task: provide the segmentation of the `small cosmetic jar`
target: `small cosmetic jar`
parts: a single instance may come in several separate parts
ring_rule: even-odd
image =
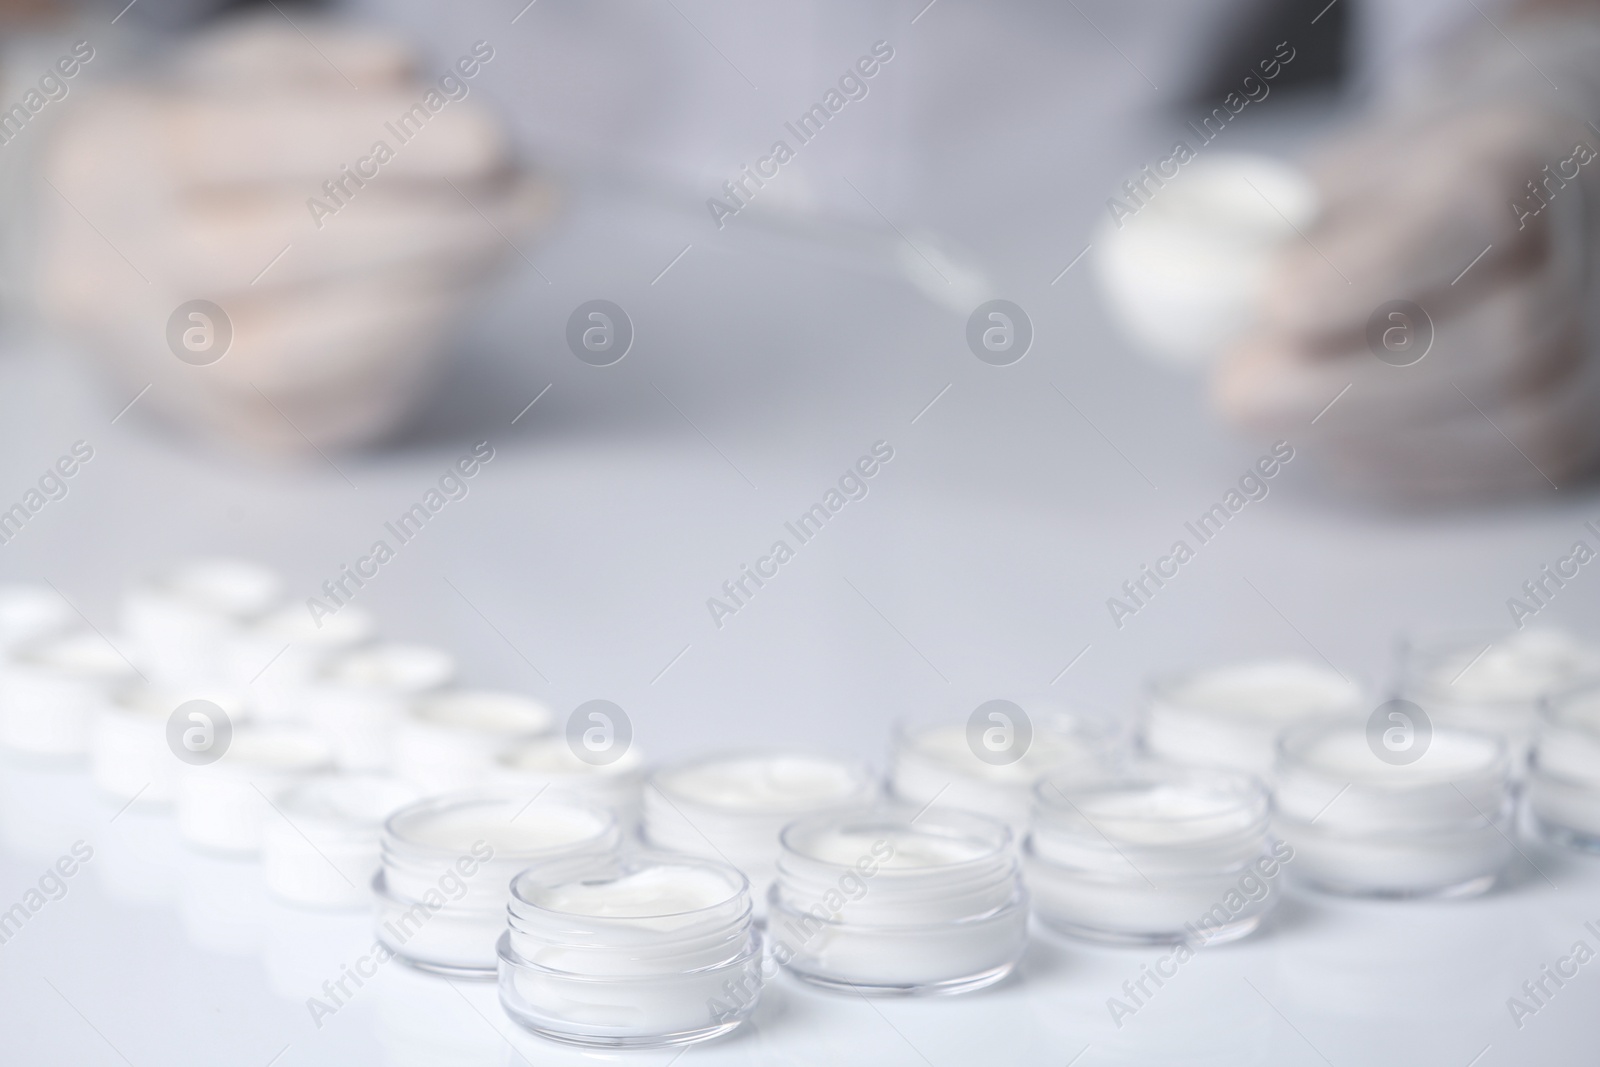
[[[1548,700],[1541,708],[1526,787],[1526,804],[1536,829],[1547,839],[1571,847],[1600,853],[1600,687],[1588,687]]]
[[[700,1042],[733,1030],[756,1008],[764,981],[760,936],[754,924],[749,884],[740,872],[724,863],[661,853],[644,852],[577,864],[537,864],[512,880],[507,930],[498,943],[500,1000],[510,1018],[540,1036],[582,1046],[647,1048]]]
[[[780,753],[735,753],[687,761],[656,772],[644,797],[644,837],[653,847],[734,863],[750,880],[759,915],[764,914],[765,896],[776,876],[780,832],[789,823],[805,815],[871,806],[878,798],[879,784],[865,766],[820,756]]]
[[[421,798],[418,790],[411,784],[389,776],[364,773],[331,772],[312,776],[285,791],[276,801],[279,817],[268,819],[263,832],[261,855],[266,886],[277,898],[293,905],[321,909],[368,909],[373,906],[372,885],[380,866],[379,839],[388,816]]]
[[[175,757],[167,741],[168,720],[177,708],[191,699],[205,699],[217,705],[237,724],[246,719],[238,700],[226,693],[185,690],[182,697],[172,691],[138,682],[121,686],[94,717],[90,728],[89,755],[91,779],[102,793],[122,803],[137,800],[140,806],[153,807],[173,804],[186,765]]]
[[[807,817],[782,831],[778,875],[769,897],[767,936],[774,960],[808,983],[865,994],[890,995],[959,993],[996,983],[1012,970],[1027,944],[1028,902],[1011,833],[998,819],[934,807],[919,814],[913,809],[872,810]]]
[[[590,764],[574,755],[565,736],[555,735],[508,747],[496,756],[489,778],[492,784],[528,795],[540,793],[546,798],[599,807],[614,813],[622,836],[632,836],[640,824],[647,761],[639,749],[631,747],[612,763]]]
[[[1279,741],[1274,832],[1292,851],[1291,870],[1296,881],[1334,894],[1373,897],[1454,897],[1486,892],[1512,856],[1513,807],[1508,746],[1502,737],[1435,725],[1423,753],[1411,763],[1393,763],[1375,753],[1364,724],[1339,720],[1306,724],[1288,730]]]
[[[1095,782],[1047,780],[1037,786],[1032,830],[1024,847],[1027,882],[1038,919],[1060,932],[1090,940],[1127,943],[1215,943],[1244,937],[1257,927],[1278,896],[1272,881],[1282,860],[1269,843],[1271,804],[1264,786],[1254,777],[1234,772],[1146,765]]]
[[[555,715],[544,705],[520,694],[486,691],[446,691],[420,697],[401,718],[394,741],[396,775],[415,782],[429,792],[446,792],[481,786],[499,751],[550,733]]]
[[[1470,635],[1409,644],[1402,651],[1402,695],[1421,706],[1434,723],[1504,736],[1510,745],[1514,773],[1520,776],[1525,769],[1527,751],[1534,732],[1539,704],[1543,699],[1590,682],[1600,681],[1600,649],[1560,630],[1532,628],[1508,634]]]
[[[259,853],[267,820],[281,817],[272,811],[278,795],[308,775],[331,768],[331,751],[311,730],[293,726],[235,725],[226,752],[213,763],[184,767],[178,782],[176,809],[179,832],[186,843],[202,851],[237,856],[253,856]]]
[[[82,631],[32,644],[12,653],[0,674],[0,743],[15,751],[48,758],[81,757],[87,752],[92,721],[110,700],[112,693],[135,677],[134,670],[113,645],[94,632]]]
[[[132,643],[131,653],[155,683],[229,685],[226,641],[236,629],[258,618],[279,602],[283,586],[281,578],[270,569],[245,561],[209,558],[180,565],[135,584],[124,593],[120,608],[120,625]]]
[[[1153,759],[1167,763],[1233,769],[1267,779],[1272,772],[1277,737],[1283,729],[1305,719],[1365,713],[1363,690],[1329,667],[1297,659],[1243,662],[1164,676],[1153,681],[1142,726],[1142,747]]]
[[[378,938],[398,957],[419,969],[460,977],[489,978],[497,972],[496,942],[505,927],[512,876],[533,865],[615,855],[621,841],[612,815],[600,809],[564,803],[545,797],[496,790],[427,798],[397,811],[386,822],[380,841],[381,870],[372,884],[378,897]]]
[[[49,587],[23,584],[0,584],[0,655],[22,646],[65,634],[76,622],[76,614],[66,600]]]
[[[1031,736],[1019,758],[991,762],[979,756],[969,722],[922,723],[900,722],[895,729],[889,784],[894,798],[915,810],[929,804],[987,815],[1005,822],[1018,840],[1027,830],[1034,785],[1045,776],[1069,771],[1091,776],[1101,773],[1113,755],[1115,739],[1109,730],[1094,720],[1067,711],[1036,715],[1029,727]],[[1018,724],[995,718],[987,730],[1018,730]]]
[[[375,629],[372,616],[357,606],[347,605],[336,612],[315,619],[299,604],[282,607],[231,634],[227,641],[228,675],[240,689],[247,691],[247,701],[252,717],[262,721],[304,721],[308,715],[305,697],[310,686],[332,659],[369,641]]]
[[[388,643],[364,647],[333,659],[306,690],[307,720],[332,745],[339,768],[347,770],[387,770],[392,766],[394,735],[407,709],[419,696],[444,686],[456,673],[456,659],[445,651],[426,645]]]

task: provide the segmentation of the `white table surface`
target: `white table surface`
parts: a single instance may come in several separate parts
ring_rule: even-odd
[[[1025,305],[1037,326],[1033,352],[1009,369],[980,364],[963,344],[964,319],[899,285],[787,256],[761,236],[720,239],[695,208],[675,216],[583,197],[559,231],[531,252],[549,283],[523,268],[504,283],[460,336],[461,361],[429,399],[421,425],[394,450],[284,468],[238,462],[185,444],[133,413],[110,423],[127,400],[40,342],[14,341],[0,363],[0,499],[15,497],[77,438],[98,452],[71,487],[0,551],[0,577],[49,579],[100,627],[111,627],[118,584],[156,565],[208,552],[257,557],[282,569],[297,600],[358,555],[474,441],[492,440],[497,458],[359,596],[391,636],[437,642],[456,652],[471,683],[521,688],[566,709],[595,696],[620,702],[652,758],[727,746],[803,743],[882,761],[893,717],[1047,693],[1126,716],[1151,671],[1254,654],[1306,654],[1382,686],[1399,633],[1507,623],[1505,601],[1600,513],[1591,490],[1433,517],[1389,514],[1330,497],[1305,454],[1119,632],[1103,603],[1238,478],[1265,446],[1232,438],[1206,416],[1197,383],[1142,363],[1115,337],[1098,307],[1085,264],[1051,282],[1084,245],[1110,178],[1147,157],[1160,132],[1096,112],[1055,153],[1054,175],[972,149],[966,198],[939,223],[988,263],[1000,294]],[[1156,1063],[1394,1065],[1591,1064],[1600,1032],[1600,963],[1591,963],[1519,1030],[1505,1005],[1521,986],[1600,921],[1600,861],[1529,843],[1505,883],[1483,899],[1453,903],[1374,903],[1294,894],[1259,937],[1204,952],[1118,1030],[1105,1003],[1157,950],[1093,948],[1038,936],[1014,979],[967,998],[867,1003],[778,981],[745,1033],[684,1054],[683,1063],[1058,1064]],[[298,912],[266,900],[256,865],[200,857],[180,847],[170,819],[94,798],[83,771],[7,765],[0,776],[0,905],[9,905],[77,838],[96,856],[0,953],[0,1062],[23,1064],[233,1065],[562,1063],[594,1058],[520,1035],[497,1008],[492,986],[443,982],[391,966],[319,1030],[304,999],[369,944],[368,919]],[[894,461],[737,616],[715,629],[704,602],[880,438],[894,445]],[[597,295],[624,304],[639,332],[631,354],[611,369],[580,364],[560,340],[568,312]],[[1544,616],[1600,634],[1600,614],[1585,572]],[[673,1052],[613,1057],[665,1065]]]

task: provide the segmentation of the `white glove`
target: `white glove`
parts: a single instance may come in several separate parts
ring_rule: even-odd
[[[473,82],[459,71],[418,72],[401,46],[365,31],[276,18],[230,25],[183,44],[165,79],[106,87],[78,101],[58,129],[45,161],[41,245],[43,302],[66,326],[77,329],[120,379],[128,397],[152,384],[142,403],[207,436],[266,451],[302,451],[368,442],[393,429],[432,377],[451,321],[511,251],[508,244],[548,209],[549,194],[513,166],[502,128],[471,96]],[[221,307],[227,324],[181,314],[168,329],[179,306],[199,298]],[[232,338],[220,360],[213,357],[230,324]],[[175,355],[169,331],[186,354]]]
[[[1487,27],[1405,88],[1369,122],[1329,147],[1313,170],[1325,207],[1316,224],[1279,259],[1255,334],[1235,347],[1213,378],[1214,399],[1225,416],[1242,425],[1307,445],[1337,478],[1378,494],[1415,500],[1564,486],[1600,459],[1600,352],[1586,315],[1593,292],[1600,184],[1600,133],[1585,121],[1600,113],[1600,22],[1570,16],[1508,27],[1516,48]],[[1376,316],[1385,304],[1401,300],[1419,304],[1433,324],[1432,348],[1414,364],[1427,326],[1407,311]],[[1528,186],[1555,174],[1540,203]]]

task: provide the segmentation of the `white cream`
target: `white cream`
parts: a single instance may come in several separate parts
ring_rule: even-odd
[[[370,908],[373,904],[372,881],[379,868],[379,836],[389,815],[420,798],[414,785],[383,775],[336,772],[313,776],[284,792],[277,801],[278,815],[266,821],[262,843],[262,865],[267,887],[279,900],[306,907],[332,909]]]
[[[866,993],[961,992],[992,984],[1011,972],[1026,943],[1027,902],[1010,833],[999,821],[963,812],[933,809],[828,814],[803,819],[786,827],[768,914],[768,933],[774,956],[798,977],[814,984]]]
[[[278,574],[257,564],[239,560],[213,559],[188,562],[135,584],[123,594],[119,623],[133,645],[130,653],[152,681],[161,684],[219,686],[234,682],[228,671],[227,642],[238,629],[263,615],[280,600],[283,584]]]
[[[1265,789],[1254,778],[1230,772],[1150,766],[1093,784],[1042,782],[1037,789],[1033,827],[1027,845],[1027,878],[1036,913],[1045,923],[1070,934],[1095,940],[1161,943],[1184,941],[1210,943],[1242,937],[1256,928],[1277,898],[1270,881],[1280,866],[1268,843],[1270,803]]]
[[[583,862],[614,854],[621,842],[613,816],[603,810],[565,803],[542,795],[497,791],[452,794],[422,800],[395,813],[386,823],[380,844],[381,873],[374,885],[379,897],[379,937],[398,955],[417,968],[470,977],[491,977],[497,969],[495,942],[504,928],[511,878],[532,865]]]
[[[930,725],[901,724],[896,731],[889,783],[894,797],[915,809],[927,804],[982,814],[1004,821],[1018,839],[1026,832],[1033,786],[1046,775],[1067,771],[1085,774],[1097,773],[1107,758],[1112,744],[1108,733],[1087,719],[1064,713],[1038,717],[1032,724],[1032,740],[1022,758],[1007,764],[992,764],[980,759],[970,747],[966,723],[955,722]]]
[[[759,939],[755,931],[748,884],[738,871],[720,862],[646,853],[565,869],[533,867],[513,880],[508,932],[499,949],[502,1002],[513,1019],[536,1033],[573,1044],[606,1047],[649,1047],[705,1040],[732,1029],[755,1008],[763,983]]]
[[[1526,802],[1534,823],[1543,835],[1562,844],[1590,851],[1600,851],[1600,688],[1589,687],[1549,700],[1541,709],[1526,788]]]
[[[644,838],[656,847],[733,863],[750,879],[758,915],[764,913],[765,897],[776,875],[780,831],[790,822],[804,815],[869,805],[876,799],[880,787],[865,767],[838,760],[801,754],[753,753],[702,758],[666,768],[655,775],[644,795]]]
[[[1272,772],[1277,735],[1285,728],[1311,717],[1360,714],[1365,710],[1362,688],[1328,667],[1300,659],[1248,661],[1158,679],[1152,686],[1142,730],[1142,745],[1154,758],[1171,763],[1238,770],[1265,778]]]
[[[112,644],[94,632],[82,631],[38,643],[13,652],[4,670],[0,670],[0,743],[13,750],[43,757],[75,757],[87,753],[91,724],[97,714],[109,703],[112,693],[135,677],[134,669]]]
[[[546,798],[599,807],[614,813],[623,835],[631,835],[640,824],[643,800],[646,760],[638,748],[631,748],[610,764],[591,765],[573,754],[564,736],[556,735],[514,745],[498,753],[487,777],[491,784],[532,794],[542,791]]]
[[[91,776],[97,789],[120,802],[136,801],[141,806],[166,806],[174,801],[185,764],[179,761],[168,746],[167,722],[178,706],[192,699],[206,699],[219,706],[235,723],[245,719],[239,700],[225,693],[184,690],[183,694],[142,684],[122,685],[94,718],[90,731],[89,754]]]
[[[1148,191],[1143,201],[1122,201],[1134,213],[1104,222],[1095,234],[1093,265],[1111,314],[1140,349],[1165,362],[1189,367],[1208,363],[1252,325],[1274,258],[1311,224],[1319,210],[1318,195],[1308,176],[1290,165],[1262,156],[1217,152],[1186,162],[1160,185],[1138,177]]]
[[[393,763],[394,735],[406,710],[421,696],[449,683],[457,668],[454,656],[432,646],[392,643],[369,646],[343,654],[330,661],[305,690],[307,721],[332,744],[339,767],[348,770],[388,770]]]
[[[1327,890],[1354,895],[1391,896],[1465,895],[1486,890],[1511,857],[1509,756],[1503,738],[1436,726],[1421,757],[1407,765],[1382,761],[1371,750],[1364,723],[1323,723],[1291,729],[1281,741],[1278,768],[1276,832],[1294,849],[1294,877]]]
[[[500,750],[549,734],[554,722],[554,713],[540,702],[513,692],[473,691],[447,691],[419,698],[399,722],[394,743],[394,773],[417,783],[428,792],[444,792],[482,785]]]
[[[314,619],[304,606],[296,604],[277,609],[258,620],[231,633],[226,642],[227,674],[245,694],[252,716],[264,721],[303,721],[308,717],[307,693],[315,678],[335,657],[369,641],[376,629],[371,615],[349,604],[336,613]]]
[[[305,728],[280,726],[254,726],[235,725],[227,750],[212,764],[185,767],[179,778],[176,807],[179,832],[187,844],[205,851],[237,855],[256,855],[260,850],[267,820],[278,817],[272,810],[279,793],[311,774],[331,768],[331,753],[327,745]]]

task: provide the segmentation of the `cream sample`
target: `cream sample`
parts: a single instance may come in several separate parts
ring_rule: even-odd
[[[443,792],[481,786],[499,751],[550,733],[555,717],[549,708],[534,699],[513,693],[467,690],[445,691],[420,697],[400,720],[394,741],[395,773],[416,783],[429,792]]]

